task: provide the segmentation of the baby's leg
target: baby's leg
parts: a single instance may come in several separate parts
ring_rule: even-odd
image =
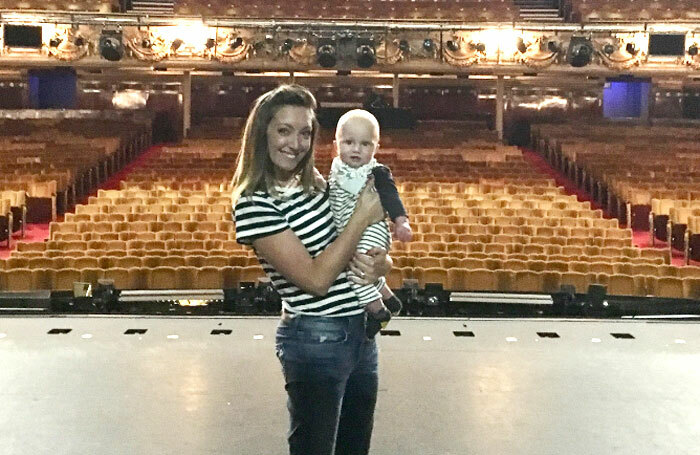
[[[384,305],[393,315],[397,315],[401,311],[403,307],[402,303],[391,290],[386,284],[385,284],[380,291]]]
[[[391,318],[391,313],[383,304],[381,299],[377,299],[366,305],[367,316],[366,329],[366,336],[371,339],[383,328],[386,326]]]
[[[381,299],[377,299],[373,301],[366,305],[366,309],[368,313],[375,314],[380,312],[384,307],[384,306]]]

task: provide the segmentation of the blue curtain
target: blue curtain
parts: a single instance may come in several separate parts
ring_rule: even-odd
[[[603,109],[605,118],[637,118],[641,117],[643,112],[647,111],[650,87],[650,83],[645,81],[608,81],[605,86],[603,96]]]
[[[29,73],[29,94],[31,107],[35,109],[72,109],[76,107],[76,75],[74,69],[56,69],[52,70],[31,70]]]

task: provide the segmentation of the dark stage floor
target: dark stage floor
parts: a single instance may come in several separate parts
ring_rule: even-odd
[[[397,319],[389,327],[402,335],[381,337],[381,383],[372,453],[377,455],[416,454],[634,454],[697,454],[700,447],[700,324],[679,322],[523,320],[421,320]],[[287,417],[281,373],[273,350],[274,318],[61,317],[0,317],[0,453],[4,455],[155,454],[284,454]],[[128,329],[148,329],[144,334],[124,335]],[[232,330],[229,335],[211,335],[211,330]],[[47,334],[52,329],[69,329],[68,334]],[[537,332],[557,333],[558,338],[542,337]],[[454,331],[473,332],[473,336],[455,336]],[[613,337],[612,333],[632,335],[634,339]]]

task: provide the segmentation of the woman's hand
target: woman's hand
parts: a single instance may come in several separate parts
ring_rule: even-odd
[[[364,285],[376,282],[378,278],[386,275],[391,271],[392,263],[391,259],[383,248],[373,248],[364,253],[365,254],[356,252],[352,260],[349,264],[349,268],[355,275],[348,278],[356,284]]]
[[[382,220],[385,218],[385,214],[374,185],[374,181],[373,177],[370,177],[360,193],[356,204],[355,213],[361,215],[368,225],[369,225]]]

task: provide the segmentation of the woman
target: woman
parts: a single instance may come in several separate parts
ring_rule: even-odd
[[[290,419],[288,438],[291,455],[367,454],[369,450],[378,380],[376,343],[365,336],[365,312],[346,277],[345,270],[349,265],[359,284],[371,283],[389,271],[391,264],[385,251],[374,251],[369,254],[353,257],[364,228],[385,217],[379,199],[371,184],[364,189],[359,198],[356,210],[342,234],[337,235],[323,182],[316,178],[312,151],[318,126],[315,116],[316,101],[309,91],[297,85],[285,85],[264,94],[256,102],[246,124],[234,181],[235,216],[237,239],[240,243],[252,245],[261,264],[283,300],[283,315],[277,330],[276,347],[285,379]]]

